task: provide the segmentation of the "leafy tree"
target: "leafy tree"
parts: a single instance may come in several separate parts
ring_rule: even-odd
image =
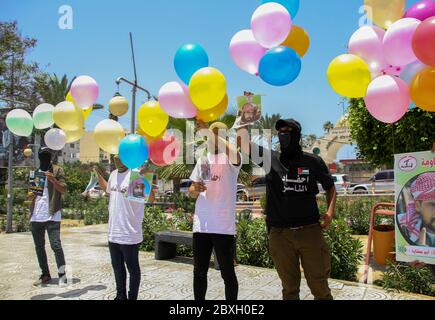
[[[315,134],[311,134],[307,136],[304,136],[303,138],[303,142],[302,142],[304,147],[308,148],[312,147],[317,140],[317,136]]]
[[[370,162],[375,166],[383,166],[392,167],[394,163],[394,154],[424,151],[430,150],[435,140],[435,114],[430,112],[426,112],[418,108],[413,109],[408,111],[406,115],[398,122],[394,124],[385,124],[380,122],[370,115],[366,107],[363,99],[351,99],[349,110],[349,124],[351,131],[352,139],[358,144],[358,157]]]
[[[333,128],[334,130],[334,125],[331,121],[327,121],[329,122],[326,122],[323,126],[324,131],[327,133],[329,133]]]

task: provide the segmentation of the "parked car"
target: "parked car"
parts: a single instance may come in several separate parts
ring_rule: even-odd
[[[183,193],[187,195],[189,193],[189,189],[193,182],[193,181],[189,180],[191,179],[185,179],[187,180],[182,180],[180,186],[180,193]]]
[[[351,181],[348,175],[344,174],[333,174],[332,176],[334,181],[337,192],[338,193],[347,193],[352,184],[351,185]],[[323,186],[322,188],[321,184],[318,184],[320,193],[324,193]]]
[[[394,170],[385,170],[379,172],[372,177],[368,181],[358,184],[352,185],[351,189],[353,194],[384,193],[394,193]]]
[[[266,177],[261,177],[254,180],[251,187],[238,188],[237,195],[237,200],[240,201],[254,201],[259,200],[262,196],[266,194]]]
[[[89,190],[88,195],[90,199],[99,199],[105,196],[105,191],[99,186],[95,186],[95,187]]]

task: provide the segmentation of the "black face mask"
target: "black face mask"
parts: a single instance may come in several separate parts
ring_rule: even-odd
[[[279,139],[281,150],[282,153],[288,156],[294,156],[299,153],[302,151],[300,144],[301,134],[297,131],[290,131],[288,132],[283,132],[279,133]]]
[[[40,170],[45,172],[49,170],[51,166],[51,162],[52,158],[51,154],[47,153],[41,153],[43,154],[39,154],[40,166]]]

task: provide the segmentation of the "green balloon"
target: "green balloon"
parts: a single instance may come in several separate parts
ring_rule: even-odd
[[[35,109],[33,113],[33,120],[35,128],[41,130],[49,128],[54,125],[54,121],[53,116],[54,106],[45,103],[40,105],[36,108]]]
[[[17,109],[18,110],[13,110],[9,112],[8,116],[6,118],[6,124],[8,129],[14,134],[18,136],[28,137],[32,134],[33,130],[33,122],[32,118],[29,113],[23,110]]]

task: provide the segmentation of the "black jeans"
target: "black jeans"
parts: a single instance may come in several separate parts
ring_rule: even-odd
[[[63,276],[65,273],[65,261],[64,254],[61,243],[60,235],[60,231],[61,223],[57,222],[50,221],[48,222],[31,222],[31,230],[34,241],[37,256],[40,267],[43,275],[51,276],[50,274],[45,247],[45,231],[47,231],[49,239],[50,245],[55,255],[55,258],[58,270],[59,276]]]
[[[127,283],[126,265],[130,278],[129,285],[128,300],[137,300],[141,278],[141,272],[139,262],[139,244],[135,245],[122,245],[109,242],[109,247],[112,265],[114,271],[117,291],[117,298],[121,300],[127,300],[126,281]]]
[[[221,270],[221,274],[225,284],[225,290],[226,300],[235,301],[238,297],[238,281],[235,272],[234,264],[235,248],[235,237],[230,235],[211,234],[199,233],[194,233],[193,238],[194,268],[194,296],[196,301],[202,301],[206,299],[207,285],[207,275],[210,261],[213,249],[214,248],[219,265]]]

